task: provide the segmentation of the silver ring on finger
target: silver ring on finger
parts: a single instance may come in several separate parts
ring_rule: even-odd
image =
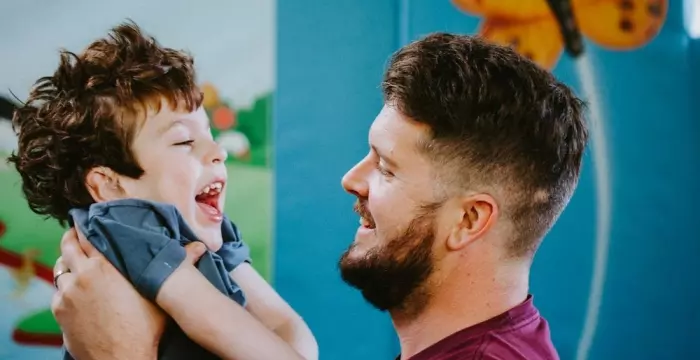
[[[58,289],[58,284],[57,282],[59,277],[67,273],[70,273],[70,269],[66,269],[68,270],[61,270],[57,271],[53,278],[53,283],[56,289]]]

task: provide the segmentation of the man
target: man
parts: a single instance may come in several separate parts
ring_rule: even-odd
[[[358,198],[355,209],[362,219],[354,241],[339,263],[343,280],[360,290],[368,302],[391,315],[401,344],[400,360],[456,359],[559,359],[550,339],[548,323],[541,317],[528,294],[529,267],[540,242],[566,206],[576,186],[587,136],[582,103],[568,88],[546,72],[508,48],[488,44],[474,37],[434,33],[399,50],[392,58],[383,82],[384,106],[369,131],[370,152],[343,177],[343,187]],[[66,329],[82,329],[99,340],[106,353],[121,354],[113,358],[139,359],[136,348],[148,348],[147,343],[157,339],[145,319],[154,313],[98,254],[84,255],[73,231],[63,238],[63,258],[80,266],[100,268],[100,276],[78,270],[60,277],[67,285],[60,284],[54,311],[80,315],[74,308],[85,306],[94,311],[104,308],[97,304],[107,301],[122,315],[100,314],[103,322],[114,324],[107,332],[88,319],[72,318],[61,325]],[[131,335],[118,333],[132,325]]]
[[[569,200],[577,183],[587,136],[581,101],[553,76],[507,48],[490,45],[472,37],[434,34],[401,49],[391,60],[383,82],[384,107],[369,130],[370,153],[343,177],[343,188],[357,197],[356,210],[362,219],[354,242],[340,260],[342,279],[360,290],[369,303],[390,313],[400,340],[403,359],[557,359],[546,321],[540,316],[528,294],[529,269],[536,249]]]

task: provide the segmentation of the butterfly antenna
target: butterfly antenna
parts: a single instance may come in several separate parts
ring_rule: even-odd
[[[14,112],[17,107],[15,103],[12,101],[2,96],[0,96],[0,120],[4,119],[11,120]]]
[[[584,48],[581,34],[576,23],[571,4],[571,0],[547,0],[548,5],[554,14],[559,26],[564,41],[566,52],[572,57],[576,58],[583,54]]]

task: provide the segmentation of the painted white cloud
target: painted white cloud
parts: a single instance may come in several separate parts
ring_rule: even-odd
[[[217,138],[217,142],[228,152],[237,156],[241,156],[245,154],[250,148],[250,143],[246,136],[243,133],[235,131],[231,131],[220,134]]]
[[[17,149],[17,138],[13,130],[10,121],[0,120],[0,153],[8,154],[13,151]]]

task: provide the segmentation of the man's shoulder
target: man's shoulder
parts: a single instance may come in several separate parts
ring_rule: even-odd
[[[499,327],[485,333],[481,341],[480,354],[482,359],[487,360],[500,360],[504,359],[521,360],[559,360],[559,356],[551,340],[551,336],[548,323],[537,311],[528,317],[514,318],[510,318]]]
[[[483,340],[483,345],[478,353],[483,360],[559,360],[559,357],[548,335],[547,336],[520,334],[515,333],[507,336],[500,334],[492,333],[494,334],[487,334]]]
[[[495,360],[559,360],[558,355],[552,343],[548,323],[534,306],[532,299],[529,295],[526,301],[506,312],[483,322],[461,330],[443,339],[415,356],[410,360],[455,360],[472,359]]]

